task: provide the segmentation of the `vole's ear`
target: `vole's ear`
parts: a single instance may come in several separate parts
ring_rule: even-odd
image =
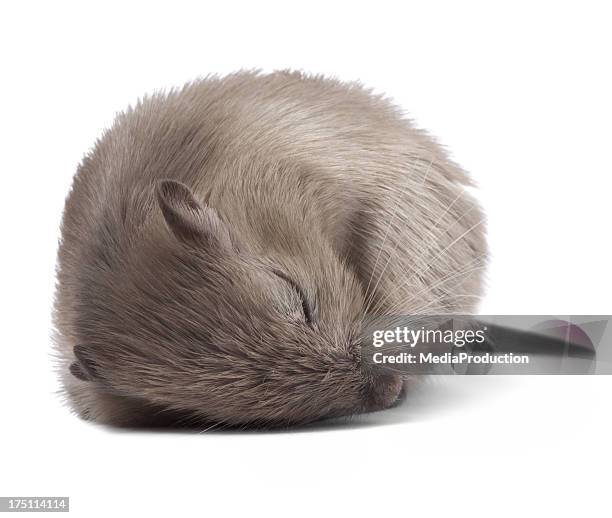
[[[92,356],[90,351],[85,347],[77,344],[73,349],[73,352],[77,361],[73,362],[70,366],[70,373],[78,379],[85,381],[95,381],[101,379],[98,371],[98,367]]]
[[[232,243],[228,228],[219,217],[216,210],[199,202],[189,188],[182,183],[172,180],[161,180],[157,186],[156,194],[158,202],[165,220],[171,231],[180,239],[184,241],[203,241],[210,245],[216,245],[224,247],[231,247]]]

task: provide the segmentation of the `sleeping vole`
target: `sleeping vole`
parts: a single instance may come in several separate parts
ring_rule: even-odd
[[[55,319],[62,383],[71,406],[84,418],[117,425],[212,424],[236,426],[281,426],[386,408],[395,402],[405,381],[399,376],[375,376],[362,367],[360,357],[364,318],[371,315],[473,312],[480,293],[486,252],[482,212],[464,187],[471,185],[467,176],[426,133],[415,128],[392,103],[356,84],[290,72],[266,74],[242,72],[221,78],[211,77],[147,97],[121,114],[81,162],[65,205],[59,254]]]

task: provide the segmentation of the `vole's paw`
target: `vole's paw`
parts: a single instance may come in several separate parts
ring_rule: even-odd
[[[99,381],[101,378],[98,365],[96,363],[90,350],[84,346],[78,345],[73,348],[73,352],[76,359],[77,360],[70,365],[70,371],[73,376],[82,381]]]

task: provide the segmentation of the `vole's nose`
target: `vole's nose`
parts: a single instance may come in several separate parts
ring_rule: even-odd
[[[394,404],[398,398],[401,392],[403,384],[403,380],[400,376],[392,374],[378,375],[372,378],[367,388],[365,406],[365,410],[369,412],[387,408]]]

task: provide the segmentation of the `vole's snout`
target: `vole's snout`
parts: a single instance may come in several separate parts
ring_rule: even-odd
[[[390,374],[385,374],[372,377],[366,388],[365,412],[369,412],[386,409],[394,404],[397,400],[401,393],[403,385],[403,381],[402,376]]]

